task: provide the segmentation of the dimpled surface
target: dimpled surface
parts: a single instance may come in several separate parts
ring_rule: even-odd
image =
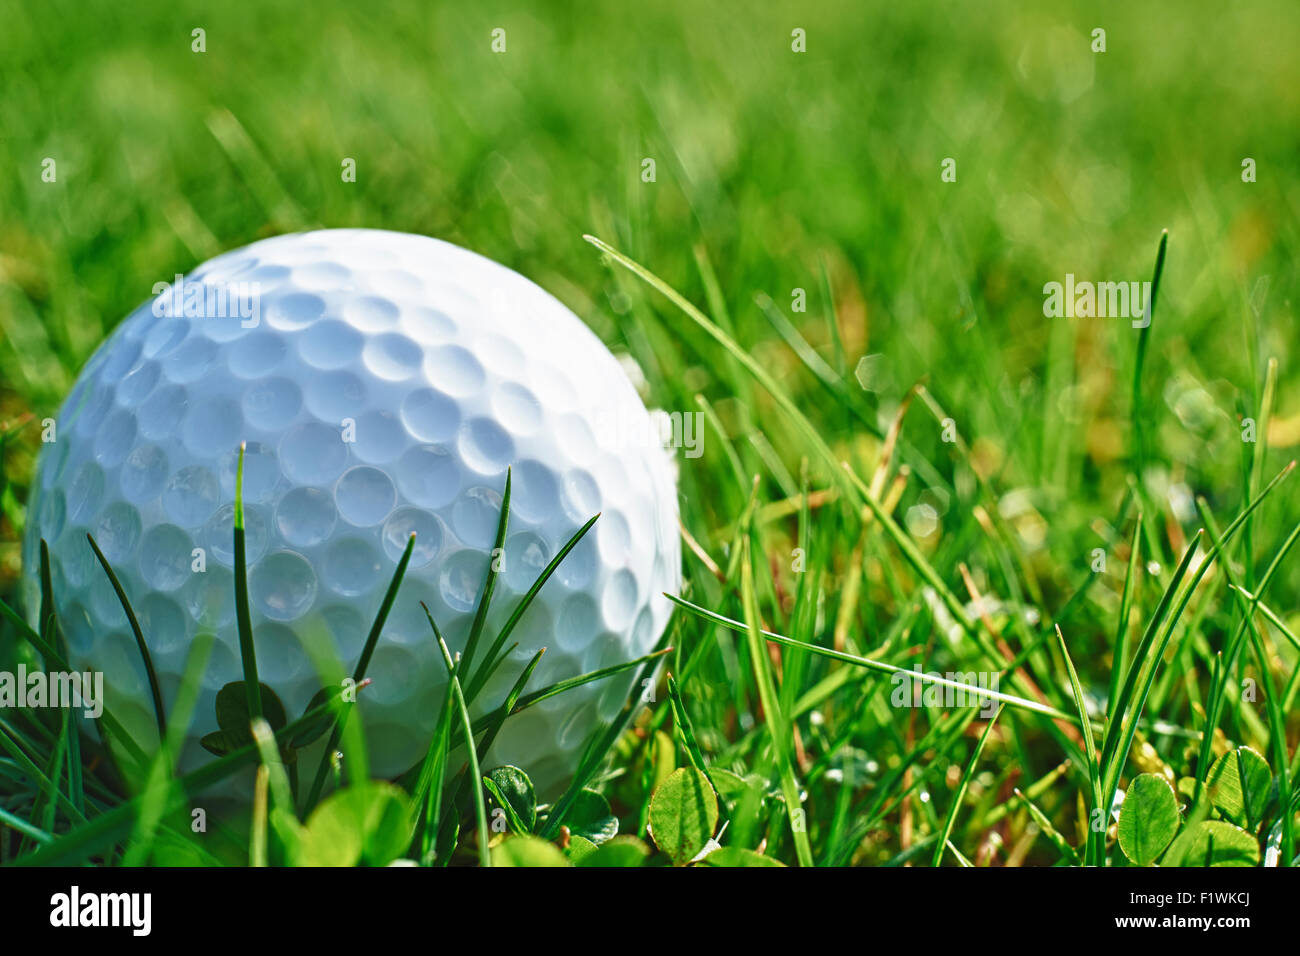
[[[201,629],[217,635],[182,765],[207,760],[197,740],[215,728],[215,691],[241,676],[233,594],[232,516],[238,444],[247,441],[244,476],[251,607],[260,677],[278,692],[291,716],[301,713],[319,684],[301,638],[315,627],[332,636],[341,662],[351,671],[408,537],[417,534],[411,565],[367,673],[374,683],[359,695],[373,773],[394,776],[423,758],[445,690],[446,674],[419,602],[425,601],[454,651],[463,647],[488,565],[508,466],[513,474],[509,531],[488,628],[493,633],[562,545],[598,510],[602,516],[548,582],[511,637],[519,644],[474,709],[496,706],[532,655],[547,646],[529,689],[645,654],[663,632],[681,576],[675,482],[663,448],[628,439],[650,416],[614,357],[576,316],[536,285],[490,260],[432,238],[372,230],[329,230],[268,239],[215,258],[185,277],[185,284],[256,305],[255,320],[230,307],[179,308],[168,294],[132,313],[92,357],[59,414],[57,438],[40,456],[26,544],[28,608],[38,607],[36,547],[41,536],[50,544],[54,594],[74,666],[104,671],[108,706],[142,741],[155,739],[147,680],[125,616],[85,537],[91,532],[112,563],[139,617],[168,705],[175,699],[190,642]],[[617,712],[630,688],[627,676],[571,690],[509,719],[488,760],[524,766],[544,790],[565,781],[590,730]],[[195,549],[202,549],[207,568],[194,571]]]

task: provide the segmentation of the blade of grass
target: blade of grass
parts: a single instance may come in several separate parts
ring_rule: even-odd
[[[127,596],[119,580],[91,534],[87,533],[86,537],[96,557],[108,578],[125,613],[144,664],[151,694],[160,741],[166,737],[166,721],[159,683],[150,652],[144,639],[140,625]]]
[[[578,769],[566,790],[555,804],[540,835],[546,839],[554,839],[567,812],[604,761],[610,749],[628,727],[641,704],[640,695],[637,689],[643,687],[654,670],[655,663],[653,659],[667,652],[669,648],[659,648],[645,659],[632,683],[632,691],[621,712],[611,721],[586,746],[580,759]],[[667,627],[659,643],[666,641],[670,632]]]
[[[57,789],[60,785],[64,769],[65,758],[68,748],[68,738],[77,734],[73,724],[74,718],[70,709],[60,708],[61,725],[60,731],[47,773],[52,779]],[[44,830],[53,832],[57,813],[57,803],[52,800],[45,804],[42,825]]]
[[[48,545],[43,537],[39,544],[40,560],[40,576],[41,598],[37,624],[50,646],[58,647],[56,608],[53,595],[52,577],[50,567]],[[51,669],[51,662],[42,656],[43,664],[47,672]]]
[[[265,868],[269,865],[268,860],[267,820],[268,810],[268,787],[269,773],[265,764],[259,764],[256,769],[249,841],[249,868]],[[258,722],[264,720],[257,717]]]
[[[509,692],[501,708],[496,713],[500,714],[499,719],[484,722],[484,733],[480,750],[488,751],[500,732],[506,718],[516,711],[516,705],[523,690],[546,651],[544,646],[536,652],[519,676]],[[474,728],[478,731],[478,721]]]
[[[692,723],[676,682],[671,673],[666,675],[666,681],[669,692],[674,719],[674,725],[682,739],[683,746],[693,766],[703,774],[716,793],[720,792],[705,760],[695,735]],[[719,800],[718,805],[721,822],[725,825],[730,817],[725,800]]]
[[[957,860],[959,864],[962,868],[974,868],[974,864],[958,850],[958,848],[949,839],[946,843],[947,848]]]
[[[933,854],[931,865],[935,867],[939,866],[957,815],[979,758],[994,726],[1003,709],[1001,705],[986,725],[967,764],[951,804]]]
[[[942,677],[820,646],[801,642],[770,631],[760,629],[759,633],[767,640],[882,673],[907,675],[913,680],[941,685],[965,692],[974,700],[986,698],[1057,719],[1075,722],[1078,716],[1038,702]],[[738,632],[746,630],[746,625],[716,613],[677,596],[665,594],[673,602],[694,614],[714,623]]]
[[[55,842],[56,838],[53,834],[34,826],[27,821],[0,807],[0,824],[10,827],[37,843],[48,844]]]
[[[60,670],[70,672],[74,670],[64,656],[27,625],[26,621],[2,600],[0,600],[0,616],[9,622],[19,636],[29,643],[45,658],[49,659]],[[105,706],[98,719],[101,728],[107,730],[109,735],[123,746],[127,754],[139,768],[147,768],[150,759]]]
[[[497,565],[496,556],[504,554],[504,544],[508,525],[511,495],[511,470],[507,468],[505,485],[494,545],[490,556],[483,589],[460,660],[460,670],[468,676],[472,675],[470,668],[483,629],[494,590],[497,574]]]
[[[498,657],[508,638],[537,595],[562,562],[601,516],[598,512],[582,526],[566,543],[538,576],[527,592],[518,602],[487,653],[485,663],[469,682],[468,699],[473,702],[499,662]]]
[[[1230,562],[1225,560],[1223,567],[1233,595],[1251,636],[1261,680],[1264,685],[1265,708],[1269,718],[1268,733],[1274,760],[1277,765],[1276,775],[1279,799],[1281,806],[1289,806],[1291,787],[1286,738],[1286,723],[1262,636],[1254,620],[1253,607],[1248,605]],[[1293,851],[1292,814],[1284,812],[1281,816],[1282,828],[1281,841],[1283,865],[1290,860]],[[1217,546],[1221,546],[1213,520],[1203,499],[1198,499],[1197,504],[1202,514],[1208,533]]]
[[[767,648],[760,635],[758,624],[760,617],[754,588],[752,563],[748,552],[750,539],[746,535],[743,546],[746,552],[741,559],[741,596],[746,618],[746,633],[756,685],[776,756],[777,767],[795,844],[797,858],[801,866],[813,867],[813,858],[804,820],[804,812],[800,799],[800,790],[794,771],[791,750],[791,732],[785,721],[780,705],[778,692],[771,671]]]
[[[491,867],[491,857],[488,845],[489,836],[480,770],[469,712],[457,675],[458,665],[453,660],[445,642],[439,635],[438,642],[447,669],[450,688],[455,698],[465,737],[465,743],[468,756],[470,778],[476,782],[473,789],[478,831],[478,849],[480,866]],[[507,490],[510,483],[507,478]]]
[[[1208,702],[1205,728],[1202,739],[1195,776],[1198,782],[1198,795],[1211,766],[1213,737],[1218,725],[1223,706],[1227,680],[1235,668],[1236,660],[1243,642],[1247,625],[1244,617],[1224,647],[1222,667],[1217,681],[1212,681]],[[1259,605],[1261,599],[1282,561],[1300,538],[1300,524],[1297,524],[1279,550],[1260,579],[1254,594],[1249,596],[1253,608]]]
[[[769,371],[678,292],[656,275],[596,237],[584,234],[584,239],[620,265],[640,278],[667,298],[736,358],[756,379],[790,418],[796,430],[828,467],[831,476],[857,503],[866,505],[910,563],[942,599],[963,631],[977,641],[990,659],[996,662],[999,658],[965,610],[964,606],[862,480],[837,458],[816,427],[803,415],[798,406],[780,386]]]
[[[416,537],[414,531],[410,536],[372,625],[352,676],[355,682],[360,683],[364,678],[385,623],[395,601],[412,554]],[[331,729],[329,740],[317,769],[305,807],[304,816],[317,804],[328,774],[331,755],[335,752],[343,731],[342,722],[346,717],[346,710]]]
[[[1087,773],[1092,794],[1092,810],[1101,807],[1102,793],[1099,763],[1090,721],[1087,714],[1084,693],[1061,630],[1058,624],[1055,629],[1061,651],[1067,667],[1073,695],[1083,731],[1087,763]],[[1104,833],[1095,833],[1090,827],[1088,844],[1085,849],[1085,864],[1096,865],[1104,854]],[[1093,843],[1093,836],[1097,836],[1097,843]]]
[[[1268,436],[1276,392],[1278,365],[1276,358],[1270,358],[1266,367],[1264,387],[1260,402],[1257,425],[1259,436],[1263,436],[1263,440],[1255,442],[1249,461],[1248,487],[1248,497],[1253,497],[1257,492],[1264,466],[1268,443]],[[1244,585],[1249,588],[1255,588],[1254,546],[1255,542],[1254,529],[1255,519],[1253,515],[1248,521],[1243,531],[1243,543]]]
[[[173,718],[159,751],[152,763],[141,797],[140,809],[129,845],[122,861],[124,866],[139,866],[147,863],[154,838],[162,821],[168,795],[174,785],[175,772],[201,689],[201,683],[214,641],[212,635],[199,632],[191,643],[174,707]]]
[[[266,770],[270,795],[275,806],[292,815],[295,811],[291,788],[283,759],[279,750],[275,744],[273,728],[264,718],[256,718],[251,723],[251,734],[257,745],[262,767]]]
[[[58,626],[56,605],[54,601],[49,551],[46,541],[43,537],[39,542],[41,594],[41,607],[39,619],[47,644],[57,649],[62,657],[67,657],[67,647]],[[70,719],[66,753],[69,796],[76,807],[84,814],[85,806],[85,793],[80,744],[80,734],[75,719]],[[43,657],[46,669],[50,670],[51,662]]]
[[[772,396],[793,421],[797,429],[830,467],[833,478],[839,474],[839,461],[816,429],[803,415],[767,369],[734,341],[729,335],[674,289],[656,275],[595,236],[583,235],[584,239],[610,258],[661,293],[714,339],[744,367]]]
[[[1080,861],[1077,852],[1051,822],[1045,813],[1027,796],[1017,787],[1013,793],[1026,809],[1035,823],[1058,851],[1071,865],[1078,865]]]
[[[1104,806],[1113,804],[1114,795],[1158,667],[1178,620],[1199,583],[1216,559],[1223,543],[1229,541],[1249,516],[1295,468],[1294,460],[1285,467],[1235,519],[1226,529],[1219,544],[1208,551],[1184,588],[1176,610],[1168,611],[1175,591],[1186,574],[1203,532],[1199,530],[1189,543],[1183,558],[1145,633],[1121,692],[1120,705],[1116,709],[1116,715],[1128,715],[1132,702],[1132,716],[1109,725],[1102,752]],[[1140,680],[1142,690],[1136,691]]]
[[[110,847],[130,832],[141,810],[142,796],[128,800],[82,824],[56,841],[14,861],[15,866],[68,866],[82,861]],[[185,805],[192,797],[256,762],[258,754],[256,742],[250,742],[237,750],[178,778],[175,786],[168,788],[163,816]],[[275,732],[277,743],[283,744],[339,706],[343,691]]]
[[[469,755],[465,771],[459,775],[452,796],[452,813],[441,820],[433,845],[431,861],[441,859],[444,864],[448,862],[455,849],[462,795],[467,782],[472,781],[477,814],[479,805],[483,802],[479,765],[479,751],[486,753],[486,746],[476,747],[474,740],[474,729],[468,717],[468,710],[463,693],[457,681],[462,661],[453,661],[442,634],[426,604],[420,602],[448,669],[447,702],[464,712],[465,742]],[[483,825],[486,811],[483,807],[478,826],[480,863],[486,850]]]
[[[854,400],[854,394],[847,383],[846,377],[829,366],[806,340],[767,294],[759,293],[754,298],[755,304],[786,343],[819,383],[871,434],[877,438],[884,437],[880,426],[873,416],[867,414],[862,402]]]
[[[12,725],[0,718],[0,749],[7,751],[20,768],[47,799],[59,803],[75,822],[84,822],[85,816],[77,812],[71,802],[30,757],[19,744],[20,736]]]
[[[1131,391],[1130,417],[1132,438],[1130,453],[1132,461],[1131,472],[1135,480],[1143,506],[1141,510],[1147,514],[1155,514],[1146,486],[1145,476],[1147,453],[1145,406],[1142,400],[1142,377],[1168,243],[1168,230],[1164,229],[1161,235],[1148,300],[1145,305],[1144,318],[1145,323],[1140,330],[1136,350]],[[1149,551],[1155,558],[1163,563],[1163,552],[1156,533],[1148,526],[1146,530]]]
[[[1130,555],[1125,578],[1117,624],[1107,702],[1107,720],[1112,722],[1118,718],[1114,710],[1117,700],[1117,695],[1126,671],[1128,646],[1129,616],[1139,564],[1140,543],[1143,524],[1142,514],[1139,510],[1130,545]]]
[[[364,678],[390,612],[394,604],[413,552],[416,536],[412,531],[403,551],[372,625],[352,676],[358,682]]]
[[[452,695],[448,688],[437,726],[419,773],[414,798],[414,806],[421,807],[420,818],[417,822],[419,858],[426,866],[434,862],[432,855],[440,825],[444,782],[449,748],[450,728],[454,703]]]
[[[242,492],[243,471],[246,442],[240,442],[236,466],[233,526],[234,581],[237,631],[239,642],[244,685],[249,713],[254,720],[263,714],[248,593],[246,538]]]
[[[514,715],[545,700],[580,686],[610,677],[651,662],[672,652],[673,648],[669,646],[630,661],[624,662],[571,678],[560,680],[546,687],[522,696],[508,715]],[[488,714],[481,717],[475,722],[476,732],[486,727],[502,710],[498,708]]]
[[[1295,648],[1300,649],[1300,636],[1296,635],[1285,621],[1268,605],[1258,600],[1257,596],[1240,586],[1234,586],[1236,590],[1240,591],[1248,601],[1254,602],[1258,601],[1258,609]]]
[[[1114,708],[1114,719],[1108,722],[1104,736],[1101,757],[1103,780],[1103,807],[1109,807],[1114,797],[1114,791],[1136,727],[1136,718],[1145,699],[1144,691],[1131,723],[1125,720],[1143,673],[1153,670],[1159,653],[1154,651],[1160,631],[1166,620],[1175,594],[1186,575],[1199,544],[1202,532],[1198,531],[1189,543],[1183,557],[1151,618],[1135,653],[1133,661],[1126,675]]]
[[[694,734],[692,725],[680,695],[680,690],[671,673],[667,673],[666,678],[674,719],[674,725],[681,739],[682,745],[693,767],[708,776],[708,770]]]
[[[962,735],[977,713],[973,707],[953,711],[933,725],[921,740],[910,748],[880,781],[864,810],[855,814],[855,821],[844,841],[827,859],[826,866],[841,866],[847,863],[853,851],[879,822],[894,811],[908,795],[920,786],[925,778],[924,771],[915,774],[911,785],[901,792],[897,789],[908,770],[928,751],[944,752]],[[894,801],[888,801],[891,795],[895,796]]]

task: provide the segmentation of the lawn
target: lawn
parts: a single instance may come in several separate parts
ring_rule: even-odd
[[[198,837],[166,772],[133,780],[64,718],[0,707],[0,862],[315,862],[331,825],[363,834],[338,862],[517,863],[687,864],[714,838],[727,865],[1290,865],[1296,862],[1300,668],[1299,480],[1287,470],[1300,440],[1296,299],[1300,284],[1300,7],[1282,0],[1222,4],[954,3],[351,3],[127,4],[0,3],[0,600],[0,672],[42,659],[22,622],[23,530],[41,434],[95,348],[161,282],[255,239],[312,228],[362,226],[437,236],[505,264],[555,294],[644,376],[648,404],[698,423],[701,455],[677,453],[684,581],[648,699],[633,699],[561,795],[538,795],[518,770],[469,767],[459,699],[440,701],[439,757],[393,787],[357,781],[316,805],[307,779],[287,779],[269,737],[241,740],[254,821]],[[1145,305],[1124,315],[1050,314],[1048,285],[1153,283]],[[359,751],[356,720],[345,721],[341,746]]]

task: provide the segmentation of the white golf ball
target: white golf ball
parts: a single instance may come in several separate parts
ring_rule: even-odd
[[[206,262],[132,313],[95,353],[57,417],[54,441],[44,447],[30,501],[25,563],[29,612],[39,606],[37,541],[49,543],[56,606],[74,667],[104,672],[108,706],[142,743],[157,741],[147,677],[124,613],[85,536],[92,533],[114,568],[139,618],[169,707],[175,698],[191,641],[202,630],[216,636],[181,766],[209,760],[197,740],[215,729],[214,700],[219,687],[243,679],[234,615],[232,524],[238,447],[247,442],[244,473],[250,601],[260,679],[277,692],[293,720],[321,685],[302,642],[309,633],[329,633],[345,670],[351,672],[410,533],[417,534],[412,560],[357,699],[373,774],[394,777],[422,760],[444,699],[447,672],[419,602],[425,601],[454,652],[463,648],[490,561],[508,467],[513,475],[509,527],[491,612],[474,666],[523,593],[575,532],[598,511],[601,517],[549,580],[510,638],[516,649],[472,709],[496,708],[535,651],[547,647],[527,691],[649,653],[664,630],[681,577],[675,479],[651,418],[618,362],[581,320],[537,285],[489,259],[432,238],[374,230],[329,230],[266,239]],[[615,715],[630,691],[630,672],[555,696],[507,720],[486,765],[518,764],[546,791],[567,779],[591,730]]]

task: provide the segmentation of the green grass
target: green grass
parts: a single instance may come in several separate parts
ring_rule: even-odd
[[[1146,828],[1176,826],[1164,862],[1294,862],[1300,729],[1300,567],[1287,557],[1300,534],[1300,505],[1289,464],[1300,441],[1297,341],[1300,67],[1291,44],[1300,13],[1286,1],[1104,8],[1079,3],[769,4],[404,4],[389,13],[328,1],[304,24],[299,5],[273,0],[254,9],[0,1],[0,672],[66,662],[47,582],[35,632],[18,602],[24,508],[43,429],[100,339],[161,280],[261,236],[316,226],[375,226],[443,237],[509,265],[551,290],[645,373],[652,406],[702,416],[704,455],[678,458],[685,587],[656,654],[613,670],[656,680],[590,743],[568,788],[548,806],[522,777],[477,762],[508,715],[608,671],[543,688],[531,682],[535,657],[504,698],[476,706],[532,594],[496,633],[485,627],[491,571],[470,642],[457,658],[425,760],[392,786],[367,782],[359,717],[340,695],[323,691],[304,715],[287,715],[258,677],[242,559],[236,577],[244,676],[212,764],[177,781],[168,757],[103,715],[111,752],[58,712],[0,708],[0,862],[383,863],[402,856],[429,865],[687,863],[714,838],[732,865],[1127,865],[1113,803],[1143,773],[1164,778],[1177,796],[1176,819],[1152,783],[1128,811],[1132,845],[1154,853]],[[1069,274],[1088,281],[1154,280],[1152,320],[1044,318],[1043,285]],[[186,791],[236,773],[250,782],[251,831],[190,838]],[[360,688],[402,577],[400,568],[359,661],[314,660],[326,687],[350,674]],[[998,674],[998,719],[943,701],[965,681],[931,674]],[[152,678],[159,738],[179,740],[189,722],[183,698],[166,714]],[[127,610],[147,673],[149,636]],[[653,820],[673,833],[671,854],[654,844]],[[807,53],[791,53],[791,29],[807,30]],[[1106,28],[1107,52],[1089,50],[1093,28]],[[507,30],[507,53],[490,52],[495,27]],[[206,30],[207,53],[190,52],[194,28]],[[356,160],[356,183],[340,180],[343,159]],[[1241,181],[1244,158],[1257,162],[1257,182]],[[893,702],[900,679],[917,705]]]

